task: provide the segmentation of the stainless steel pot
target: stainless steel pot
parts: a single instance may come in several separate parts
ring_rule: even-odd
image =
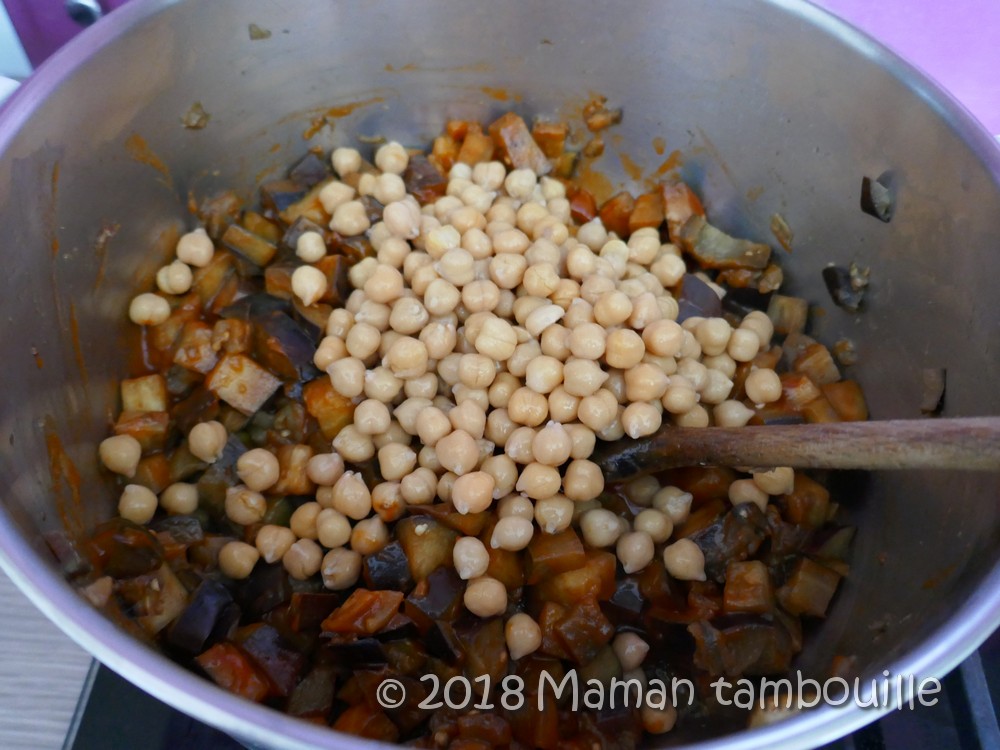
[[[65,584],[42,538],[51,529],[78,531],[111,514],[114,501],[94,474],[95,448],[116,408],[114,380],[123,374],[127,299],[167,256],[170,231],[189,222],[185,196],[223,186],[252,187],[313,144],[329,147],[360,133],[425,144],[449,116],[484,118],[513,106],[525,113],[571,114],[592,90],[605,94],[626,113],[603,165],[613,180],[625,177],[617,151],[639,164],[659,165],[655,137],[684,153],[680,174],[705,195],[710,214],[728,230],[767,240],[770,216],[780,212],[794,231],[793,253],[780,255],[793,289],[817,302],[813,326],[827,342],[846,335],[857,343],[861,364],[856,368],[877,418],[917,417],[922,367],[948,367],[947,414],[1000,414],[1000,314],[994,282],[1000,269],[1000,151],[959,105],[898,58],[827,14],[799,0],[640,0],[612,5],[596,0],[557,0],[509,5],[441,0],[289,0],[139,0],[100,22],[55,57],[7,105],[0,120],[0,225],[3,229],[3,375],[0,562],[36,605],[95,656],[155,696],[249,742],[276,748],[357,747],[367,744],[236,699],[132,639],[105,620]],[[845,513],[859,524],[852,575],[801,659],[805,668],[820,674],[833,653],[856,655],[863,674],[942,675],[972,651],[1000,621],[1000,483],[997,476],[914,473],[870,476],[842,496]],[[822,708],[774,726],[704,742],[698,748],[797,748],[827,742],[876,718],[878,711]],[[851,316],[830,304],[819,277],[825,264],[855,261],[873,270],[867,311]],[[861,180],[888,171],[898,199],[892,222],[885,225],[858,209]],[[207,128],[182,128],[180,118],[198,100],[211,116]],[[254,41],[250,24],[271,33]]]

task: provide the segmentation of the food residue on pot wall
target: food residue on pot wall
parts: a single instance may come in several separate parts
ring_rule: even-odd
[[[43,419],[43,429],[49,461],[49,467],[53,493],[56,503],[56,508],[63,525],[70,533],[81,535],[85,530],[82,513],[81,490],[81,476],[75,464],[66,452],[60,438],[56,432],[53,418],[47,415]]]
[[[137,133],[133,133],[125,140],[125,147],[132,160],[150,166],[159,172],[163,177],[165,185],[172,190],[174,186],[173,179],[168,167],[151,149],[145,139]]]

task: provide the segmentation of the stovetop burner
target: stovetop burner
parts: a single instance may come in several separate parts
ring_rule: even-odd
[[[828,746],[822,750],[911,750],[916,747],[934,750],[1000,750],[1000,727],[997,720],[1000,703],[1000,635],[999,631],[978,651],[943,680],[942,700],[933,706],[893,712],[850,736]],[[95,662],[83,692],[63,750],[117,750],[142,747],[146,750],[241,750],[243,746],[231,738],[163,704]]]

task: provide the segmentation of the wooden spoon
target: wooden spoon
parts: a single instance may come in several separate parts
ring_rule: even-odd
[[[1000,471],[1000,417],[926,419],[768,426],[688,428],[665,426],[651,436],[599,444],[590,459],[602,468],[606,481],[611,482],[654,471],[686,466],[719,466],[765,468],[780,466],[825,469],[930,469]]]

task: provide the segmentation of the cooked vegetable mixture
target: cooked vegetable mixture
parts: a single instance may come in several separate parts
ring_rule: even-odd
[[[156,274],[156,290],[135,296],[128,314],[142,329],[142,370],[121,383],[122,411],[98,454],[120,485],[119,515],[93,532],[77,582],[88,599],[229,691],[334,729],[379,739],[442,747],[634,747],[645,735],[700,721],[717,709],[707,685],[716,676],[783,675],[802,646],[804,620],[823,617],[843,575],[852,529],[833,525],[837,506],[821,483],[787,467],[682,469],[609,487],[591,455],[597,442],[646,436],[671,425],[695,427],[866,419],[859,386],[843,378],[828,348],[805,335],[807,303],[775,292],[782,280],[768,246],[732,237],[710,224],[694,191],[677,181],[636,196],[622,191],[602,204],[576,183],[567,126],[508,113],[488,126],[452,120],[426,155],[391,141],[375,149],[371,161],[353,147],[306,155],[284,178],[261,186],[259,207],[244,207],[232,192],[213,197],[198,206],[199,227],[179,238],[175,257]],[[574,668],[585,680],[689,678],[695,687],[692,705],[537,710],[533,691],[543,670],[557,680]],[[524,676],[529,700],[519,709],[422,709],[430,675],[469,677],[476,691],[497,690],[506,674]],[[401,681],[408,698],[396,709],[381,708],[374,693],[388,676]],[[598,101],[586,113],[593,136],[621,118]]]

